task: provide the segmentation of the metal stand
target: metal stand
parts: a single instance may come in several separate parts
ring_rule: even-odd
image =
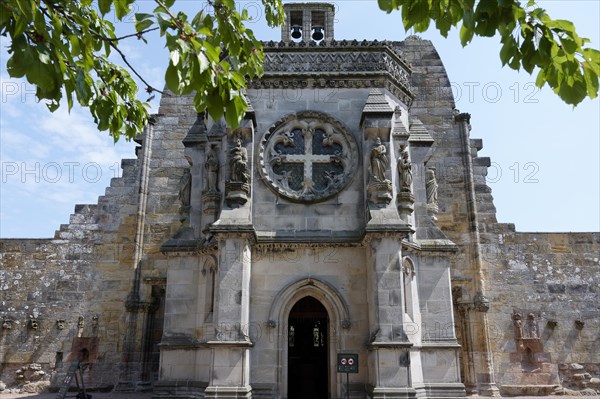
[[[346,386],[347,384],[346,393],[346,398],[349,399],[349,373],[346,373]]]

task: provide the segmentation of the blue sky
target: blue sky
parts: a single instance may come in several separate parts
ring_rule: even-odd
[[[472,138],[483,138],[484,147],[479,155],[492,157],[487,183],[492,187],[499,221],[515,223],[518,231],[600,231],[600,101],[588,100],[574,108],[565,104],[547,88],[540,90],[534,86],[535,76],[500,67],[498,38],[475,39],[473,43],[462,49],[455,29],[446,40],[434,31],[423,33],[422,37],[433,41],[446,67],[460,111],[472,113]],[[74,109],[69,115],[63,108],[53,114],[35,100],[33,87],[23,81],[10,79],[5,72],[6,52],[0,52],[0,81],[1,87],[0,112],[0,237],[52,237],[61,224],[67,223],[76,203],[97,203],[112,178],[120,175],[120,159],[134,157],[134,145],[123,141],[115,145],[106,133],[96,131],[86,110]],[[386,14],[378,10],[375,0],[353,1],[336,1],[336,39],[403,40],[407,35],[401,26],[399,13]],[[580,35],[590,38],[595,48],[600,48],[600,0],[547,0],[538,2],[554,17],[574,21]],[[167,62],[167,54],[159,43],[147,47],[133,39],[123,45],[129,59],[149,82],[157,87],[163,87],[163,71]],[[279,40],[280,32],[266,28],[259,1],[238,2],[257,20],[251,26],[257,37],[266,40]],[[178,1],[181,7],[192,12],[199,1]],[[136,4],[135,12],[143,12],[153,2],[143,1]],[[134,24],[127,22],[118,26],[122,33],[132,32]],[[8,43],[3,37],[0,43],[4,49]],[[158,98],[151,102],[156,112]]]

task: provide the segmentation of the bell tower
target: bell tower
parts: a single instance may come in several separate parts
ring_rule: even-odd
[[[311,41],[320,42],[324,40],[328,42],[334,39],[334,23],[335,5],[327,3],[292,3],[288,4],[284,4],[284,8],[286,16],[285,24],[282,28],[282,41],[287,42],[292,41],[310,43]]]

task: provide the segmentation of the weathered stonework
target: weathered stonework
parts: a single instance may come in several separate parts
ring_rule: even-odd
[[[472,391],[485,395],[559,392],[563,389],[600,389],[599,331],[600,327],[600,233],[518,233],[512,225],[497,223],[491,192],[485,181],[489,159],[478,156],[482,141],[470,138],[470,114],[457,112],[443,64],[430,42],[412,36],[401,42],[335,41],[329,4],[286,5],[291,13],[282,43],[266,43],[265,77],[250,84],[247,96],[252,105],[240,127],[234,130],[195,111],[192,97],[177,97],[166,91],[155,119],[137,139],[136,159],[122,161],[123,177],[114,180],[96,205],[77,205],[69,223],[61,226],[52,240],[0,239],[0,380],[12,387],[34,379],[58,385],[71,359],[90,363],[85,379],[86,387],[123,390],[153,390],[155,398],[232,398],[345,397],[345,378],[336,372],[335,355],[345,352],[359,355],[359,372],[351,377],[350,398],[463,397]],[[292,42],[294,20],[307,33],[318,20],[325,35],[318,44],[303,37]],[[307,368],[319,374],[298,374],[297,354],[311,352],[321,360]],[[311,345],[297,349],[301,342],[308,327]],[[275,168],[279,161],[303,167]],[[296,380],[321,383],[293,385]]]

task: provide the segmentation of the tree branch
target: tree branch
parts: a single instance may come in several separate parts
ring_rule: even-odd
[[[124,53],[113,43],[109,41],[109,45],[120,55],[122,59],[125,63],[130,69],[146,86],[146,90],[148,93],[153,92],[157,92],[161,94],[164,94],[164,92],[159,90],[155,88],[147,82],[127,60]]]
[[[132,37],[138,37],[138,38],[142,35],[149,32],[154,31],[159,29],[159,27],[153,27],[155,28],[150,28],[139,32],[123,36],[114,38],[110,38],[96,33],[96,32],[91,31],[93,34],[102,40],[108,42],[114,42],[118,41]]]
[[[177,25],[182,33],[185,31],[184,27],[178,19],[173,15],[169,9],[163,2],[159,0],[155,0],[155,1],[158,5],[164,9],[164,10]]]

